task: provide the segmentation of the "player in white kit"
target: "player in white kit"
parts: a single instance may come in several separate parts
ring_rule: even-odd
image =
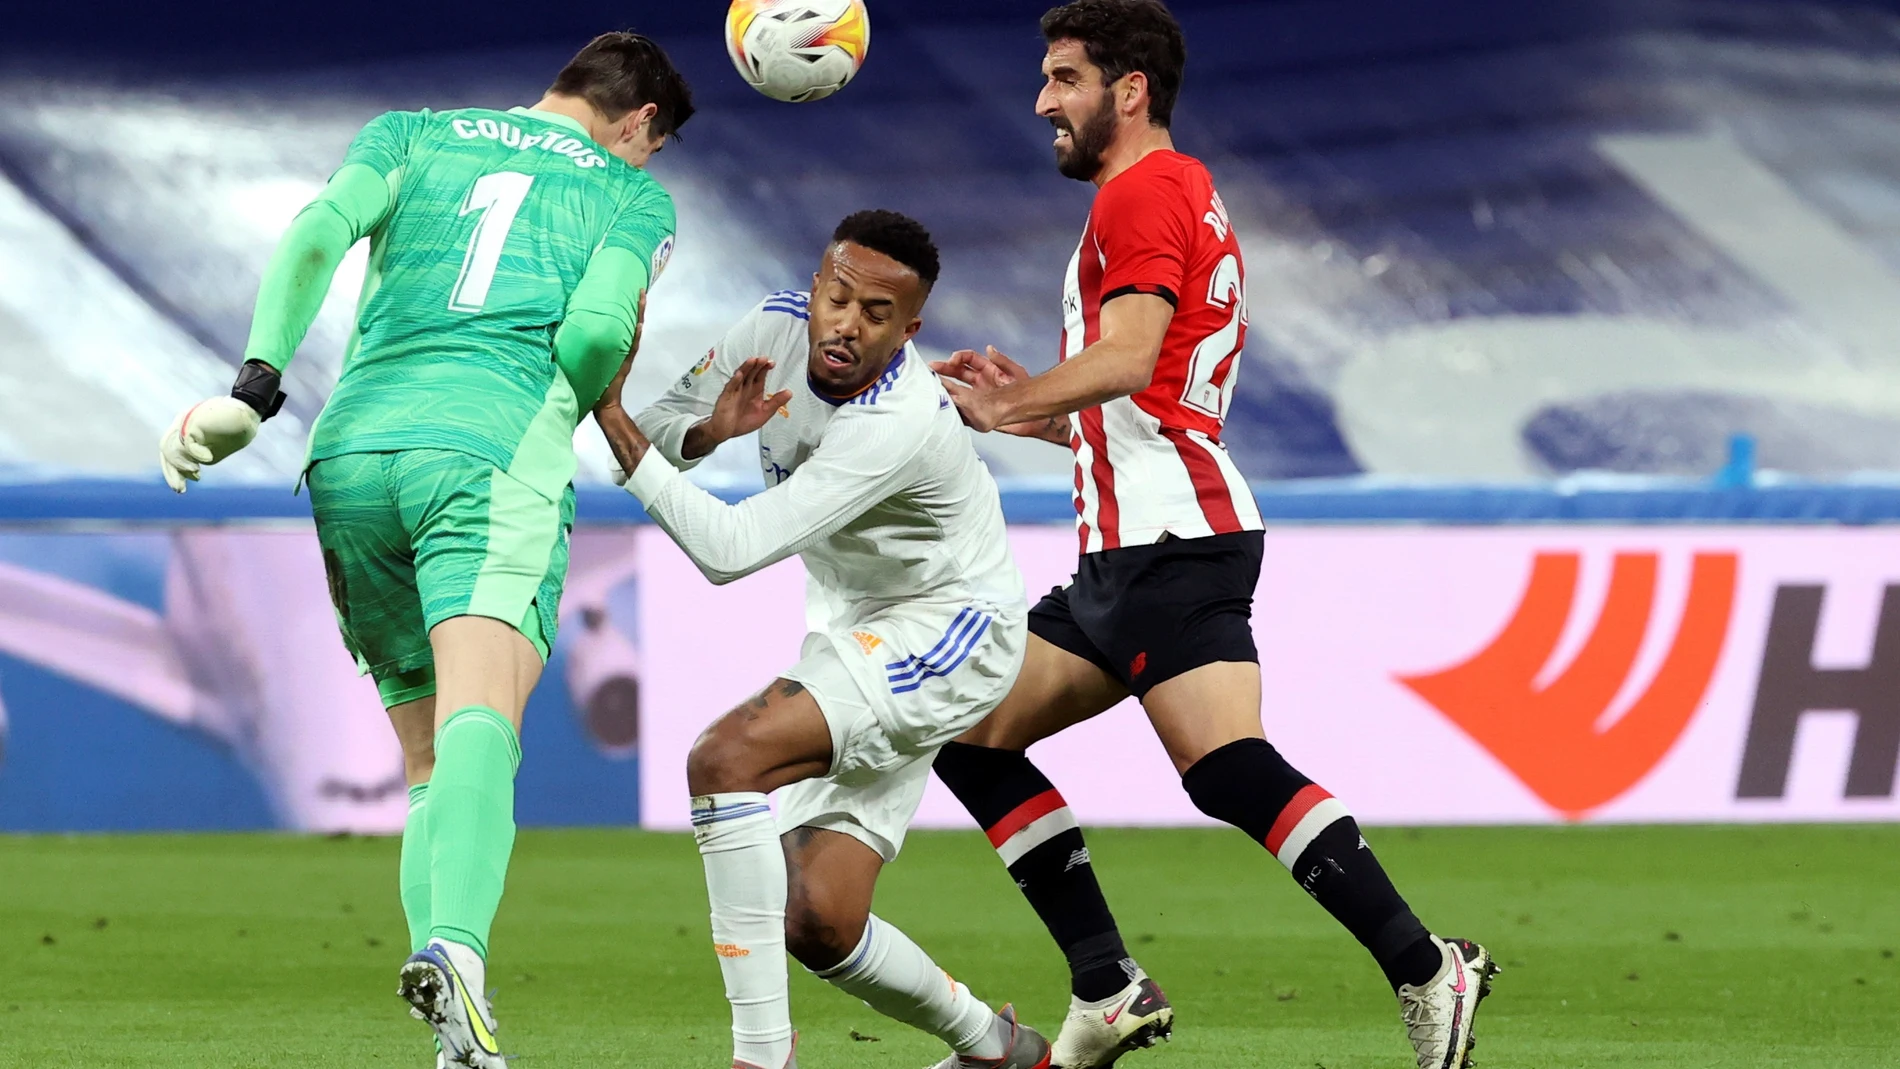
[[[1021,666],[1026,637],[1025,590],[1008,548],[998,492],[937,377],[909,343],[938,270],[937,252],[921,225],[893,212],[870,211],[845,218],[828,244],[811,292],[775,292],[744,318],[659,401],[631,420],[613,401],[596,411],[633,494],[713,583],[730,582],[797,553],[807,567],[809,628],[799,662],[705,730],[687,759],[692,818],[707,877],[714,941],[733,1011],[734,1065],[776,1069],[796,1061],[787,996],[786,954],[876,1010],[941,1038],[953,1048],[945,1069],[1047,1069],[1050,1045],[1005,1009],[995,1013],[869,908],[877,874],[898,853],[938,748],[978,722],[1006,695]],[[728,506],[679,474],[722,442],[758,430],[765,492]],[[766,795],[786,787],[776,825]]]

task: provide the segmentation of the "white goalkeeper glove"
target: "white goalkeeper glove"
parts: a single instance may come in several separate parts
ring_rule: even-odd
[[[230,396],[209,398],[191,407],[177,417],[161,438],[159,453],[161,471],[168,485],[179,494],[185,492],[187,481],[198,481],[202,464],[215,464],[247,445],[256,437],[261,421],[259,413],[246,402]]]
[[[201,465],[218,463],[256,438],[261,422],[276,414],[285,402],[278,369],[261,360],[248,360],[240,368],[230,396],[209,398],[189,408],[174,421],[161,438],[159,450],[161,473],[174,492],[185,493],[187,481],[198,481]]]

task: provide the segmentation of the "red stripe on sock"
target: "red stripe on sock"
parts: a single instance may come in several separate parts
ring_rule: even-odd
[[[1066,807],[1066,802],[1057,790],[1053,788],[1026,801],[988,829],[986,833],[993,847],[1000,847],[1018,832],[1031,823],[1055,811]]]
[[[1310,784],[1297,792],[1272,825],[1264,842],[1267,849],[1277,857],[1281,847],[1299,823],[1316,805],[1333,796],[1316,784]]]

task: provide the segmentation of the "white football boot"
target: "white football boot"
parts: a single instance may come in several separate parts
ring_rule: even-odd
[[[416,1015],[431,1025],[442,1047],[438,1060],[448,1066],[472,1069],[507,1069],[495,1035],[497,1027],[485,998],[466,984],[446,948],[440,941],[433,941],[422,950],[412,955],[399,972],[399,995],[409,1002]]]
[[[1160,988],[1144,972],[1138,970],[1132,983],[1107,999],[1086,1003],[1072,996],[1069,1012],[1053,1046],[1051,1062],[1054,1069],[1103,1069],[1133,1049],[1150,1047],[1171,1036],[1174,1011]]]
[[[1402,985],[1398,991],[1403,1020],[1420,1069],[1464,1069],[1472,1064],[1469,1053],[1476,1043],[1473,1033],[1476,1013],[1482,1000],[1489,994],[1492,977],[1499,971],[1487,949],[1464,938],[1444,940],[1433,937],[1445,953],[1442,967],[1433,978],[1420,986]]]

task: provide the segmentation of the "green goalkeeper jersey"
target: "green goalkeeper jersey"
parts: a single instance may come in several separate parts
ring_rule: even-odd
[[[669,194],[648,174],[614,157],[565,116],[519,109],[389,112],[370,122],[355,139],[325,193],[299,216],[267,271],[246,356],[283,368],[313,318],[330,274],[303,269],[304,261],[340,255],[337,241],[370,237],[369,260],[352,341],[337,385],[311,432],[310,462],[356,453],[442,448],[477,456],[554,496],[573,474],[572,434],[580,416],[599,395],[632,340],[640,294],[663,267],[672,247],[676,214]]]

